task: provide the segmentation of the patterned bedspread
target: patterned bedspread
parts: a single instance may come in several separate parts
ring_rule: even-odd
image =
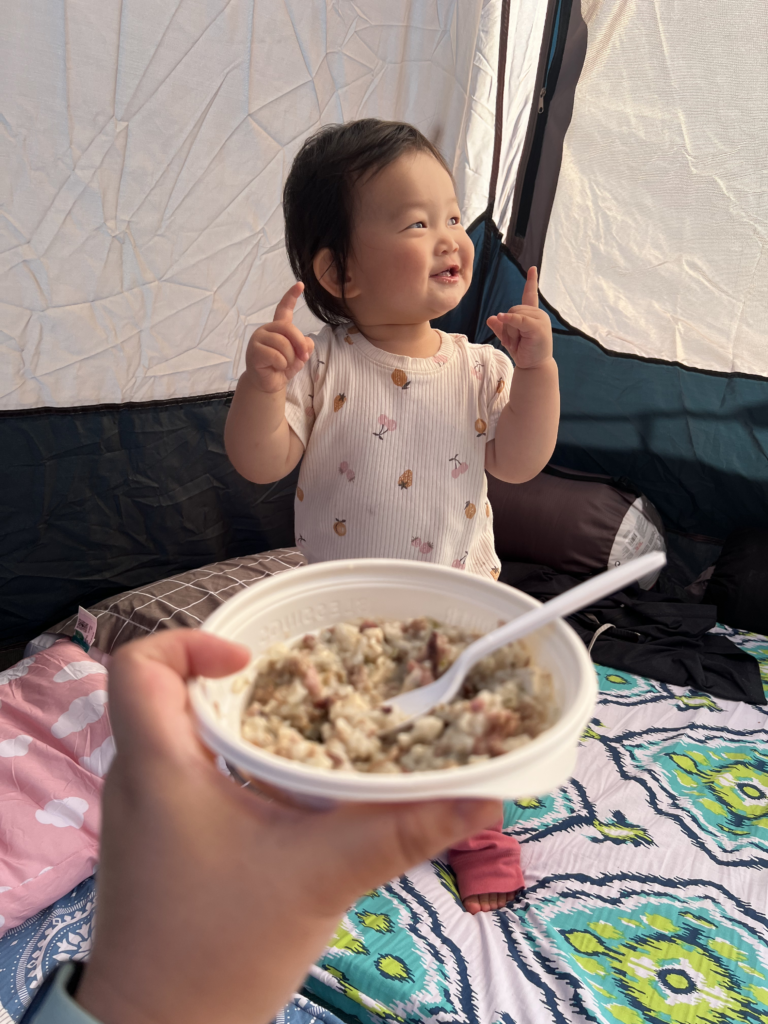
[[[681,1022],[768,1024],[768,709],[715,699],[600,667],[600,701],[583,739],[574,779],[549,798],[507,804],[504,826],[520,839],[527,890],[523,900],[509,909],[473,918],[462,910],[450,871],[441,863],[426,864],[362,899],[345,917],[329,950],[314,969],[307,987],[319,998],[355,1021],[441,1022],[483,1024],[544,1024],[581,1021],[621,1024]],[[768,639],[721,629],[761,660],[768,693]]]
[[[473,918],[461,909],[451,872],[439,861],[422,865],[404,877],[364,896],[342,921],[331,946],[307,978],[307,994],[349,1021],[460,1024],[542,1024],[589,1021],[604,1024],[768,1023],[768,710],[720,700],[600,667],[601,694],[596,714],[584,735],[574,778],[551,797],[507,804],[504,825],[521,840],[527,892],[514,907]],[[88,957],[94,902],[91,878],[56,904],[0,939],[0,1024],[17,1020],[38,983],[58,960]],[[300,997],[279,1018],[281,1024],[333,1023],[333,1015]],[[761,660],[768,693],[768,639],[721,629]]]

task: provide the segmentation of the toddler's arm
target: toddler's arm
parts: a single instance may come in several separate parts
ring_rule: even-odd
[[[226,421],[224,437],[227,454],[234,468],[246,479],[263,484],[281,479],[297,465],[304,451],[302,442],[290,427],[285,416],[286,385],[304,366],[315,345],[292,322],[293,309],[304,286],[298,282],[283,297],[277,307],[274,321],[256,330],[250,339],[246,354],[246,368],[239,380]]]
[[[513,307],[507,312],[490,317],[487,322],[515,362],[508,403],[499,417],[495,437],[486,446],[486,469],[491,475],[511,483],[522,483],[536,476],[548,462],[554,451],[559,423],[560,403],[557,366],[552,355],[553,346],[551,323],[545,311],[538,308],[537,270],[532,266],[528,272],[521,305]]]

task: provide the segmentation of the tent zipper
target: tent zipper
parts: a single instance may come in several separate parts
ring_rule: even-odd
[[[572,0],[560,0],[555,9],[548,45],[549,58],[543,74],[537,100],[537,116],[529,131],[532,137],[525,166],[518,175],[518,186],[520,190],[520,200],[513,215],[514,221],[508,236],[508,245],[514,238],[521,239],[525,237],[531,210],[536,180],[542,152],[544,135],[549,107],[555,91],[563,59],[571,12]],[[509,247],[515,251],[515,245]]]

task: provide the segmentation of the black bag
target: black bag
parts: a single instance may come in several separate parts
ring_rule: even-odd
[[[729,536],[718,559],[704,595],[704,603],[716,605],[720,622],[732,627],[768,635],[768,530],[757,528],[740,530]]]

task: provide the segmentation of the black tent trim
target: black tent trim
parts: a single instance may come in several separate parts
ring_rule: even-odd
[[[128,409],[137,410],[155,408],[165,408],[175,406],[186,406],[223,400],[230,401],[234,390],[188,397],[117,403],[103,403],[95,405],[62,407],[48,406],[43,406],[20,410],[0,410],[0,420],[4,418],[31,417],[39,415],[52,416],[68,416],[81,414],[104,413]]]

